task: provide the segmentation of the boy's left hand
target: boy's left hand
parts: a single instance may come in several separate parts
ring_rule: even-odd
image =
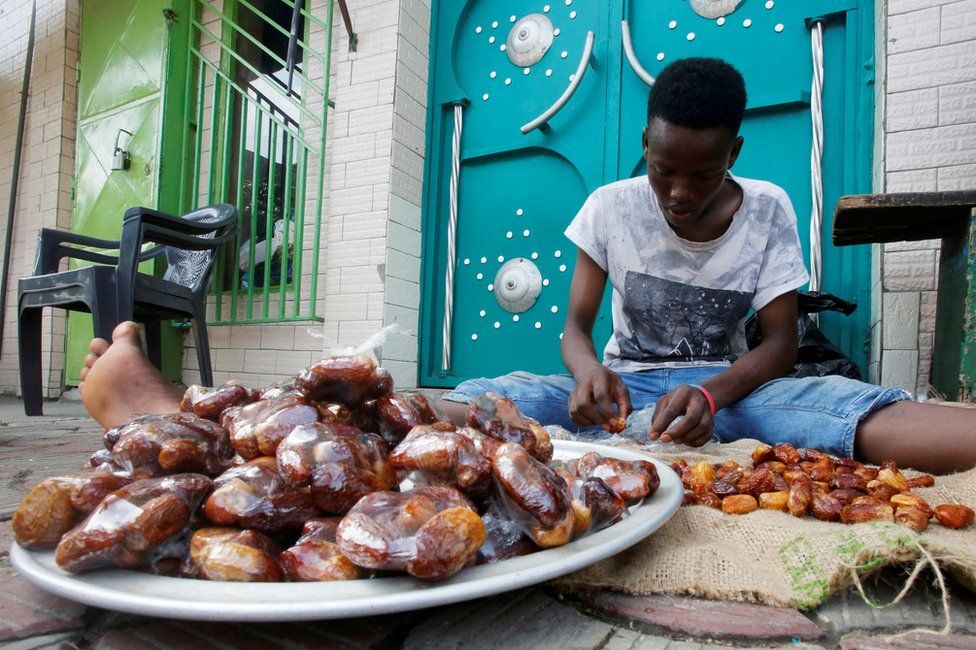
[[[650,441],[659,440],[663,442],[673,442],[698,448],[712,439],[713,419],[708,402],[703,394],[697,389],[687,385],[682,385],[669,392],[657,401],[649,435]],[[682,420],[673,422],[680,415]]]

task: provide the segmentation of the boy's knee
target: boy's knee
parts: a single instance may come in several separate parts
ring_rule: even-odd
[[[459,384],[451,391],[445,394],[442,398],[446,401],[450,401],[462,403],[468,403],[473,399],[488,392],[493,392],[508,397],[503,387],[496,380],[485,378],[478,378],[464,381]]]
[[[478,378],[463,381],[452,391],[442,398],[449,401],[469,402],[475,397],[491,392],[519,403],[523,401],[558,401],[565,402],[572,387],[572,380],[559,376],[541,376],[521,371],[518,371],[495,378]]]

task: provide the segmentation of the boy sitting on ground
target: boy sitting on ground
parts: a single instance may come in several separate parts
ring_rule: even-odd
[[[465,402],[490,390],[511,398],[523,413],[542,422],[574,429],[607,425],[610,420],[656,403],[649,438],[697,446],[713,439],[723,442],[749,437],[771,444],[783,442],[877,463],[887,460],[929,471],[948,472],[976,465],[976,417],[966,410],[914,403],[907,392],[840,377],[786,378],[797,358],[797,290],[808,281],[799,242],[795,213],[784,190],[768,182],[737,177],[730,172],[744,144],[739,129],[747,100],[743,78],[732,66],[718,59],[694,58],[676,61],[661,71],[650,93],[643,145],[648,174],[600,187],[589,197],[565,233],[578,248],[561,353],[571,374],[542,377],[520,372],[497,378],[468,380],[446,395],[441,405],[455,420],[462,421]],[[613,286],[613,334],[599,362],[592,341],[592,330],[608,278]],[[757,313],[763,341],[750,351],[745,342],[744,321],[751,309]]]

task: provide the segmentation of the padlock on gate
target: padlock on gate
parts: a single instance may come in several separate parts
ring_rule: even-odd
[[[120,128],[117,133],[115,141],[111,170],[126,170],[130,167],[131,161],[130,153],[120,145],[120,140],[123,133],[127,134],[131,141],[132,133]]]

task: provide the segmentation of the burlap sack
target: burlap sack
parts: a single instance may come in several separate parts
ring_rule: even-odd
[[[603,588],[638,595],[662,593],[748,601],[805,609],[816,607],[833,594],[852,585],[855,570],[860,577],[883,566],[901,563],[913,566],[919,561],[934,558],[943,570],[947,570],[968,589],[976,591],[976,528],[951,531],[933,519],[928,529],[920,534],[895,523],[877,522],[853,525],[823,522],[810,517],[798,518],[786,513],[760,510],[741,516],[728,515],[706,506],[681,507],[668,523],[645,540],[616,556],[559,580],[561,588]],[[913,490],[933,505],[956,502],[976,507],[976,469],[945,477],[937,477],[935,487]],[[703,459],[714,463],[731,459],[751,467],[751,453],[758,441],[745,440],[730,444],[708,446],[708,450],[661,454],[656,447],[651,453],[667,463],[683,457],[690,465]],[[918,474],[906,471],[907,477]]]

